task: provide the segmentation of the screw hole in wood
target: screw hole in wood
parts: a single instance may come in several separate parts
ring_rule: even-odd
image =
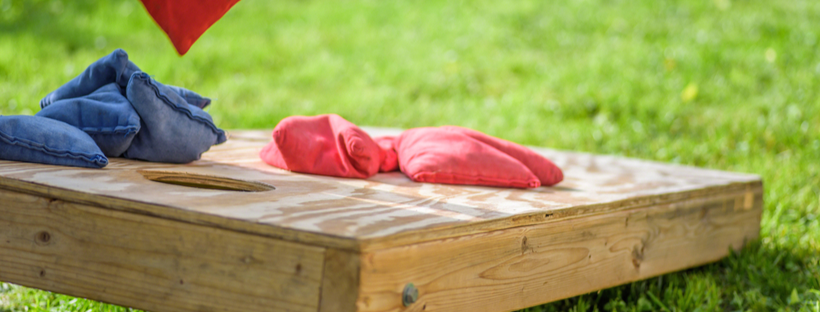
[[[247,181],[224,177],[198,174],[186,172],[152,170],[139,170],[138,172],[147,179],[152,181],[169,184],[204,189],[249,192],[261,192],[275,190],[275,187],[269,184],[255,181]]]
[[[46,231],[41,231],[36,234],[36,238],[37,242],[44,244],[48,243],[50,241],[51,237],[50,233],[49,233]]]

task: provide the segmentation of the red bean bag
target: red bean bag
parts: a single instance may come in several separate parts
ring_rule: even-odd
[[[271,165],[284,169],[299,172],[351,178],[367,178],[379,172],[389,172],[399,169],[414,181],[421,182],[525,188],[534,188],[542,185],[549,186],[559,183],[563,178],[562,171],[549,160],[525,147],[469,129],[452,126],[433,128],[416,128],[404,131],[399,137],[386,136],[373,139],[361,129],[337,115],[322,115],[313,117],[295,116],[283,119],[273,131],[273,140],[259,153],[262,160]]]
[[[272,135],[274,139],[260,153],[261,160],[275,167],[297,172],[352,178],[367,178],[379,172],[383,151],[375,141],[366,133],[358,127],[339,116],[330,114],[310,117],[304,116],[294,116],[283,119],[275,128]]]
[[[454,126],[443,126],[444,129],[464,134],[483,143],[491,146],[519,161],[528,168],[531,172],[537,176],[543,186],[551,186],[563,181],[563,173],[557,166],[548,159],[530,149],[515,143],[498,138],[490,136],[478,131],[466,128]]]
[[[520,145],[465,128],[450,126],[436,128],[416,128],[407,130],[394,140],[394,146],[397,153],[401,171],[414,181],[419,182],[496,186],[502,187],[533,188],[543,185],[550,186],[558,183],[564,178],[561,170],[546,158]]]
[[[211,26],[223,16],[238,0],[141,0],[147,11],[168,36],[179,54],[184,55],[195,41]]]
[[[380,172],[390,172],[398,170],[399,166],[398,161],[397,154],[394,148],[394,144],[395,136],[383,136],[374,138],[374,140],[380,147],[381,151],[381,155]]]

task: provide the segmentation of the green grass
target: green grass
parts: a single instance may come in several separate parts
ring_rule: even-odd
[[[625,156],[757,174],[763,176],[765,205],[760,240],[718,263],[536,307],[525,311],[820,311],[820,27],[820,2],[813,0],[677,0],[455,1],[417,0],[281,1],[243,0],[195,44],[187,56],[180,58],[136,0],[94,2],[88,1],[0,0],[0,114],[34,114],[40,98],[116,47],[124,48],[141,68],[160,81],[190,88],[215,99],[210,112],[222,128],[270,128],[287,115],[336,113],[359,125],[410,127],[456,124],[525,144]],[[125,311],[121,308],[0,283],[0,311]]]

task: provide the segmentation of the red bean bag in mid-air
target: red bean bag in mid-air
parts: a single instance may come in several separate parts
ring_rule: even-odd
[[[180,55],[184,55],[198,38],[211,26],[223,16],[238,0],[141,0],[147,11],[168,36],[177,51]]]

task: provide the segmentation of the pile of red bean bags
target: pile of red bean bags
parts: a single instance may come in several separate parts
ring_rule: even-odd
[[[260,153],[261,159],[272,166],[296,172],[342,177],[364,179],[381,172],[400,170],[413,181],[420,182],[522,188],[536,188],[542,186],[552,186],[564,180],[562,171],[548,159],[523,146],[469,129],[455,126],[431,127],[409,129],[394,137],[371,137],[357,126],[337,115],[321,115],[317,116],[294,116],[283,119],[273,130],[273,139]]]

